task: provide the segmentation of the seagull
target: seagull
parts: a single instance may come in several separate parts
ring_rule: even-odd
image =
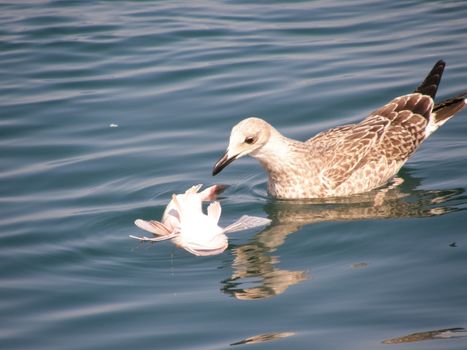
[[[225,233],[231,233],[269,224],[271,220],[264,218],[245,215],[241,216],[236,222],[224,228],[219,226],[219,221],[221,213],[221,204],[217,201],[211,202],[207,209],[207,216],[202,209],[202,202],[213,200],[219,192],[223,190],[223,185],[214,185],[200,192],[201,184],[188,188],[183,194],[173,194],[172,198],[165,210],[161,221],[152,220],[148,221],[140,219],[135,220],[135,225],[144,230],[152,233],[155,237],[139,237],[130,235],[130,237],[141,241],[160,242],[158,241],[171,240],[177,246],[197,256],[206,256],[220,254],[228,247],[228,239]]]
[[[376,110],[359,123],[340,126],[322,132],[303,142],[286,137],[263,119],[252,117],[244,119],[232,128],[228,147],[225,153],[214,166],[212,174],[216,175],[228,165],[238,158],[249,155],[258,160],[268,174],[268,191],[271,196],[281,199],[291,199],[343,197],[372,190],[387,184],[422,143],[426,139],[467,104],[467,92],[434,104],[434,100],[446,63],[439,59],[420,86],[412,93],[395,98],[384,106]]]

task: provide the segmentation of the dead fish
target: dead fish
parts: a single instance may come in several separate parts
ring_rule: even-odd
[[[234,232],[249,229],[255,227],[269,224],[271,220],[263,218],[244,215],[238,220],[232,224],[224,228],[220,227],[218,223],[221,215],[221,204],[217,201],[211,202],[207,209],[207,216],[202,209],[202,201],[212,201],[221,189],[220,185],[214,185],[199,193],[202,184],[190,187],[184,194],[174,194],[171,199],[164,212],[161,222],[153,220],[147,221],[141,219],[135,220],[135,225],[144,230],[153,233],[155,237],[138,237],[131,235],[129,237],[140,240],[156,242],[170,239],[178,246],[197,256],[205,256],[219,254],[223,252],[228,246],[228,240],[226,233]]]

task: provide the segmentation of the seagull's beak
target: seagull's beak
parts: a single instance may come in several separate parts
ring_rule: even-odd
[[[214,166],[213,168],[212,175],[214,176],[218,174],[221,171],[228,165],[232,162],[237,159],[238,155],[232,156],[229,157],[228,150],[217,162]]]

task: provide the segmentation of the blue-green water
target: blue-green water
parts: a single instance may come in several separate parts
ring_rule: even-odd
[[[0,206],[0,349],[355,349],[466,349],[466,332],[424,333],[449,328],[467,328],[467,114],[465,110],[432,136],[401,171],[404,184],[388,192],[382,205],[375,205],[375,194],[358,196],[344,201],[280,202],[267,197],[265,174],[253,159],[238,160],[213,179],[211,168],[226,147],[230,128],[244,117],[254,115],[266,119],[289,137],[305,139],[326,128],[359,120],[394,97],[414,90],[437,59],[444,58],[448,64],[438,96],[442,99],[467,90],[467,7],[465,1],[92,1],[7,1],[0,3]],[[244,214],[267,216],[274,221],[271,227],[232,234],[228,250],[217,256],[201,258],[175,248],[171,243],[140,244],[127,236],[143,233],[132,224],[136,218],[159,219],[172,193],[180,192],[197,183],[230,185],[221,198],[224,225]],[[387,344],[412,333],[423,333]]]

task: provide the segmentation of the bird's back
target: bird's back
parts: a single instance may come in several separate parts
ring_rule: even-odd
[[[366,191],[384,184],[395,174],[426,137],[425,129],[429,123],[431,112],[433,108],[433,102],[432,97],[416,93],[399,97],[372,113],[360,123],[342,126],[320,133],[306,142],[310,149],[319,149],[320,176],[323,187],[322,192],[329,196],[341,196]]]

